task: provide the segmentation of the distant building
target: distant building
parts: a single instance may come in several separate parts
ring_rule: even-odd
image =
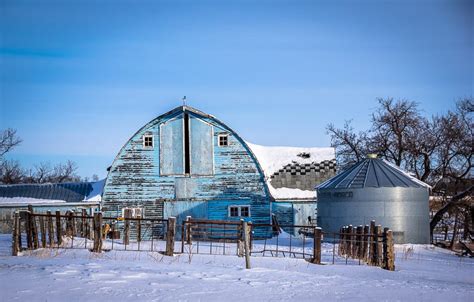
[[[85,208],[91,214],[100,207],[101,195],[104,184],[104,180],[96,182],[62,183],[50,184],[26,184],[0,185],[0,232],[11,232],[12,218],[16,210],[26,210],[29,203],[33,205],[36,212],[43,213],[47,211],[54,211],[59,210],[63,213],[69,210],[79,211]]]

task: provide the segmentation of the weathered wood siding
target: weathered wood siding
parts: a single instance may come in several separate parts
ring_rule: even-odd
[[[182,141],[179,123],[183,116],[183,110],[177,109],[150,122],[136,133],[123,147],[112,164],[105,186],[103,196],[103,210],[112,214],[121,214],[121,209],[126,206],[145,206],[145,217],[160,217],[178,216],[178,223],[187,215],[203,218],[220,219],[228,219],[227,206],[231,204],[250,204],[253,222],[270,223],[270,199],[263,175],[254,156],[240,137],[225,125],[212,117],[185,110],[190,117],[191,176],[183,176],[180,160],[182,150],[178,141]],[[154,148],[144,147],[142,139],[144,134],[152,134],[154,139]],[[223,147],[218,146],[218,136],[221,132],[228,134],[229,146]],[[159,163],[164,157],[166,161],[164,172]],[[160,148],[167,154],[160,156]],[[160,138],[164,138],[165,142],[160,142]]]

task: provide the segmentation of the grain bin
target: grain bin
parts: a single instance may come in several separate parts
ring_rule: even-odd
[[[317,191],[318,224],[325,232],[338,232],[343,225],[369,225],[371,220],[375,220],[377,224],[392,229],[396,243],[417,243],[422,244],[430,242],[429,216],[429,194],[430,186],[418,180],[396,166],[375,156],[368,156],[365,160],[361,161],[339,174],[316,187]]]

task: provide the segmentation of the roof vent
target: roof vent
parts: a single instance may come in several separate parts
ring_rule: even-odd
[[[296,155],[299,157],[304,158],[306,159],[311,157],[311,154],[306,152],[303,152]]]
[[[374,153],[370,153],[372,154],[368,154],[367,157],[367,158],[374,159],[378,158],[378,155]]]

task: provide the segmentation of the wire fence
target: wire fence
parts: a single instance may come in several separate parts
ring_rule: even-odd
[[[290,225],[254,224],[250,222],[194,219],[190,217],[177,226],[175,218],[161,219],[134,217],[107,217],[98,212],[94,216],[69,211],[63,214],[59,212],[35,213],[31,207],[28,211],[16,212],[12,236],[12,254],[17,255],[21,250],[42,248],[87,249],[94,252],[123,251],[140,251],[159,252],[167,255],[182,254],[234,255],[245,257],[247,262],[250,257],[283,257],[304,259],[315,264],[345,264],[356,265],[366,264],[378,266],[388,269],[394,270],[393,239],[391,231],[387,228],[383,229],[372,222],[371,226],[343,227],[339,233],[328,233],[313,225]]]

